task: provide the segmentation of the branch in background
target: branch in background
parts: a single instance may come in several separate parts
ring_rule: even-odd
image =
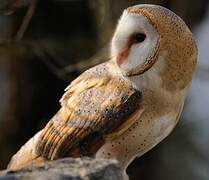
[[[35,11],[37,0],[0,0],[0,16],[6,16],[10,15],[14,13],[19,9],[26,7],[28,7],[26,14],[23,19],[21,24],[14,38],[14,40],[18,41],[18,40],[22,39],[23,36],[28,26],[33,15]]]
[[[29,5],[31,0],[0,0],[0,15],[8,15],[13,14],[16,10],[21,8],[26,7]]]
[[[28,44],[32,46],[33,51],[43,62],[51,71],[54,75],[55,74],[58,78],[66,80],[75,73],[82,72],[91,67],[103,62],[109,58],[108,55],[108,48],[107,46],[101,49],[97,54],[92,57],[91,58],[82,60],[77,63],[68,65],[64,67],[59,64],[59,62],[63,62],[62,57],[58,56],[54,50],[48,47],[42,46],[39,45],[41,44],[34,43],[30,43]],[[2,15],[6,16],[14,13],[19,9],[26,7],[28,7],[26,14],[23,19],[21,24],[14,38],[15,42],[21,40],[26,30],[35,11],[37,0],[0,0],[0,15]],[[4,42],[7,43],[7,41]]]
[[[21,25],[19,29],[16,34],[15,39],[16,41],[21,40],[25,32],[26,31],[32,17],[35,11],[37,0],[31,0],[29,5],[28,8],[28,9],[25,16],[24,17]]]
[[[67,76],[71,74],[76,71],[77,72],[82,72],[98,64],[108,60],[109,58],[110,60],[108,49],[109,51],[109,45],[106,45],[106,46],[99,50],[96,54],[89,58],[88,59],[82,60],[74,64],[71,64],[66,66],[60,70],[60,75],[63,76]]]
[[[42,60],[45,65],[49,68],[51,72],[59,78],[63,80],[68,81],[69,79],[73,74],[82,72],[98,64],[108,60],[109,59],[110,59],[108,51],[109,51],[109,44],[107,45],[103,48],[99,50],[96,54],[89,58],[85,59],[82,60],[77,63],[71,64],[68,65],[63,67],[63,66],[59,64],[59,62],[63,62],[62,57],[61,57],[52,49],[47,46],[44,46],[38,43],[25,42],[27,43],[27,47],[30,47],[35,55]]]

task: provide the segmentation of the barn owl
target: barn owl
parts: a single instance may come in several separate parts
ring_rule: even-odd
[[[11,169],[16,169],[27,165],[65,157],[70,157],[93,156],[99,158],[117,159],[124,173],[124,178],[126,169],[133,159],[142,155],[152,148],[165,138],[173,130],[179,119],[183,107],[186,94],[189,86],[191,82],[197,59],[197,48],[191,32],[187,26],[181,18],[169,10],[161,6],[144,4],[133,6],[125,9],[119,21],[111,42],[110,53],[111,59],[86,71],[71,83],[61,99],[61,108],[55,116],[49,121],[47,125],[24,145],[12,158],[8,167]]]

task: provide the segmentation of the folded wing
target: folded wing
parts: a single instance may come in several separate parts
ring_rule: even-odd
[[[132,114],[140,109],[140,105],[141,93],[132,87],[129,82],[123,79],[122,77],[113,75],[109,72],[108,63],[105,63],[88,70],[71,83],[61,100],[62,109],[50,120],[40,135],[39,142],[36,149],[38,154],[48,159],[56,159],[61,157],[70,156],[76,157],[77,156],[87,155],[89,156],[94,154],[105,142],[105,136],[112,133],[115,134],[115,132],[123,123],[127,121]]]

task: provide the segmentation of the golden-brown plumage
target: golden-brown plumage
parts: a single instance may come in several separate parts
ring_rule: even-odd
[[[108,62],[95,67],[84,73],[69,86],[61,101],[62,107],[60,111],[52,118],[44,129],[40,137],[37,149],[38,154],[48,159],[55,159],[66,156],[72,156],[71,153],[77,148],[81,151],[76,156],[87,155],[93,155],[98,149],[94,148],[94,152],[88,152],[92,142],[93,141],[104,143],[104,136],[112,132],[125,121],[127,120],[132,113],[139,109],[139,105],[141,94],[140,92],[132,87],[129,82],[121,78],[110,73],[109,70],[108,65],[110,66],[112,62]],[[101,143],[98,148],[102,146]]]
[[[48,123],[45,128],[41,131],[35,141],[36,146],[35,147],[34,152],[26,151],[22,153],[26,157],[23,159],[18,159],[18,156],[14,157],[9,166],[10,168],[15,169],[27,165],[31,163],[34,164],[48,160],[53,160],[59,158],[68,156],[72,157],[89,156],[95,155],[98,150],[107,140],[114,139],[126,130],[139,118],[142,113],[142,109],[140,109],[141,93],[132,86],[129,81],[124,79],[116,74],[109,71],[114,67],[114,62],[110,61],[99,65],[85,72],[71,83],[60,101],[61,101],[62,108],[58,112]],[[16,165],[15,161],[20,161]]]
[[[27,143],[21,149],[12,159],[9,168],[19,168],[28,164],[43,161],[56,159],[62,157],[69,156],[76,157],[85,155],[94,156],[101,158],[114,158],[118,160],[124,172],[124,178],[126,168],[135,157],[140,156],[152,148],[169,135],[177,123],[183,108],[185,97],[192,78],[196,63],[197,57],[197,48],[191,32],[182,19],[172,12],[165,8],[153,5],[142,5],[131,7],[125,10],[117,27],[112,40],[111,49],[112,59],[106,63],[97,66],[88,70],[71,83],[61,101],[62,108],[49,122],[45,128],[41,131]],[[143,34],[144,39],[137,39],[135,35],[139,33]]]

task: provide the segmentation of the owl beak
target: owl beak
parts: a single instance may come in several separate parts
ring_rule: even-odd
[[[127,47],[123,49],[116,57],[116,61],[119,67],[124,63],[129,54],[129,47],[128,49]]]
[[[126,76],[130,77],[131,76],[137,76],[142,74],[149,70],[154,64],[158,58],[158,53],[159,53],[158,49],[159,47],[159,43],[158,46],[156,50],[154,55],[148,59],[142,64],[137,66],[134,68],[130,70],[125,70],[122,68],[123,69],[122,72],[123,75]],[[131,46],[135,43],[135,42],[134,38],[130,38],[126,46],[120,51],[116,57],[116,61],[117,65],[121,68],[123,64],[124,64],[126,60],[129,55]]]

